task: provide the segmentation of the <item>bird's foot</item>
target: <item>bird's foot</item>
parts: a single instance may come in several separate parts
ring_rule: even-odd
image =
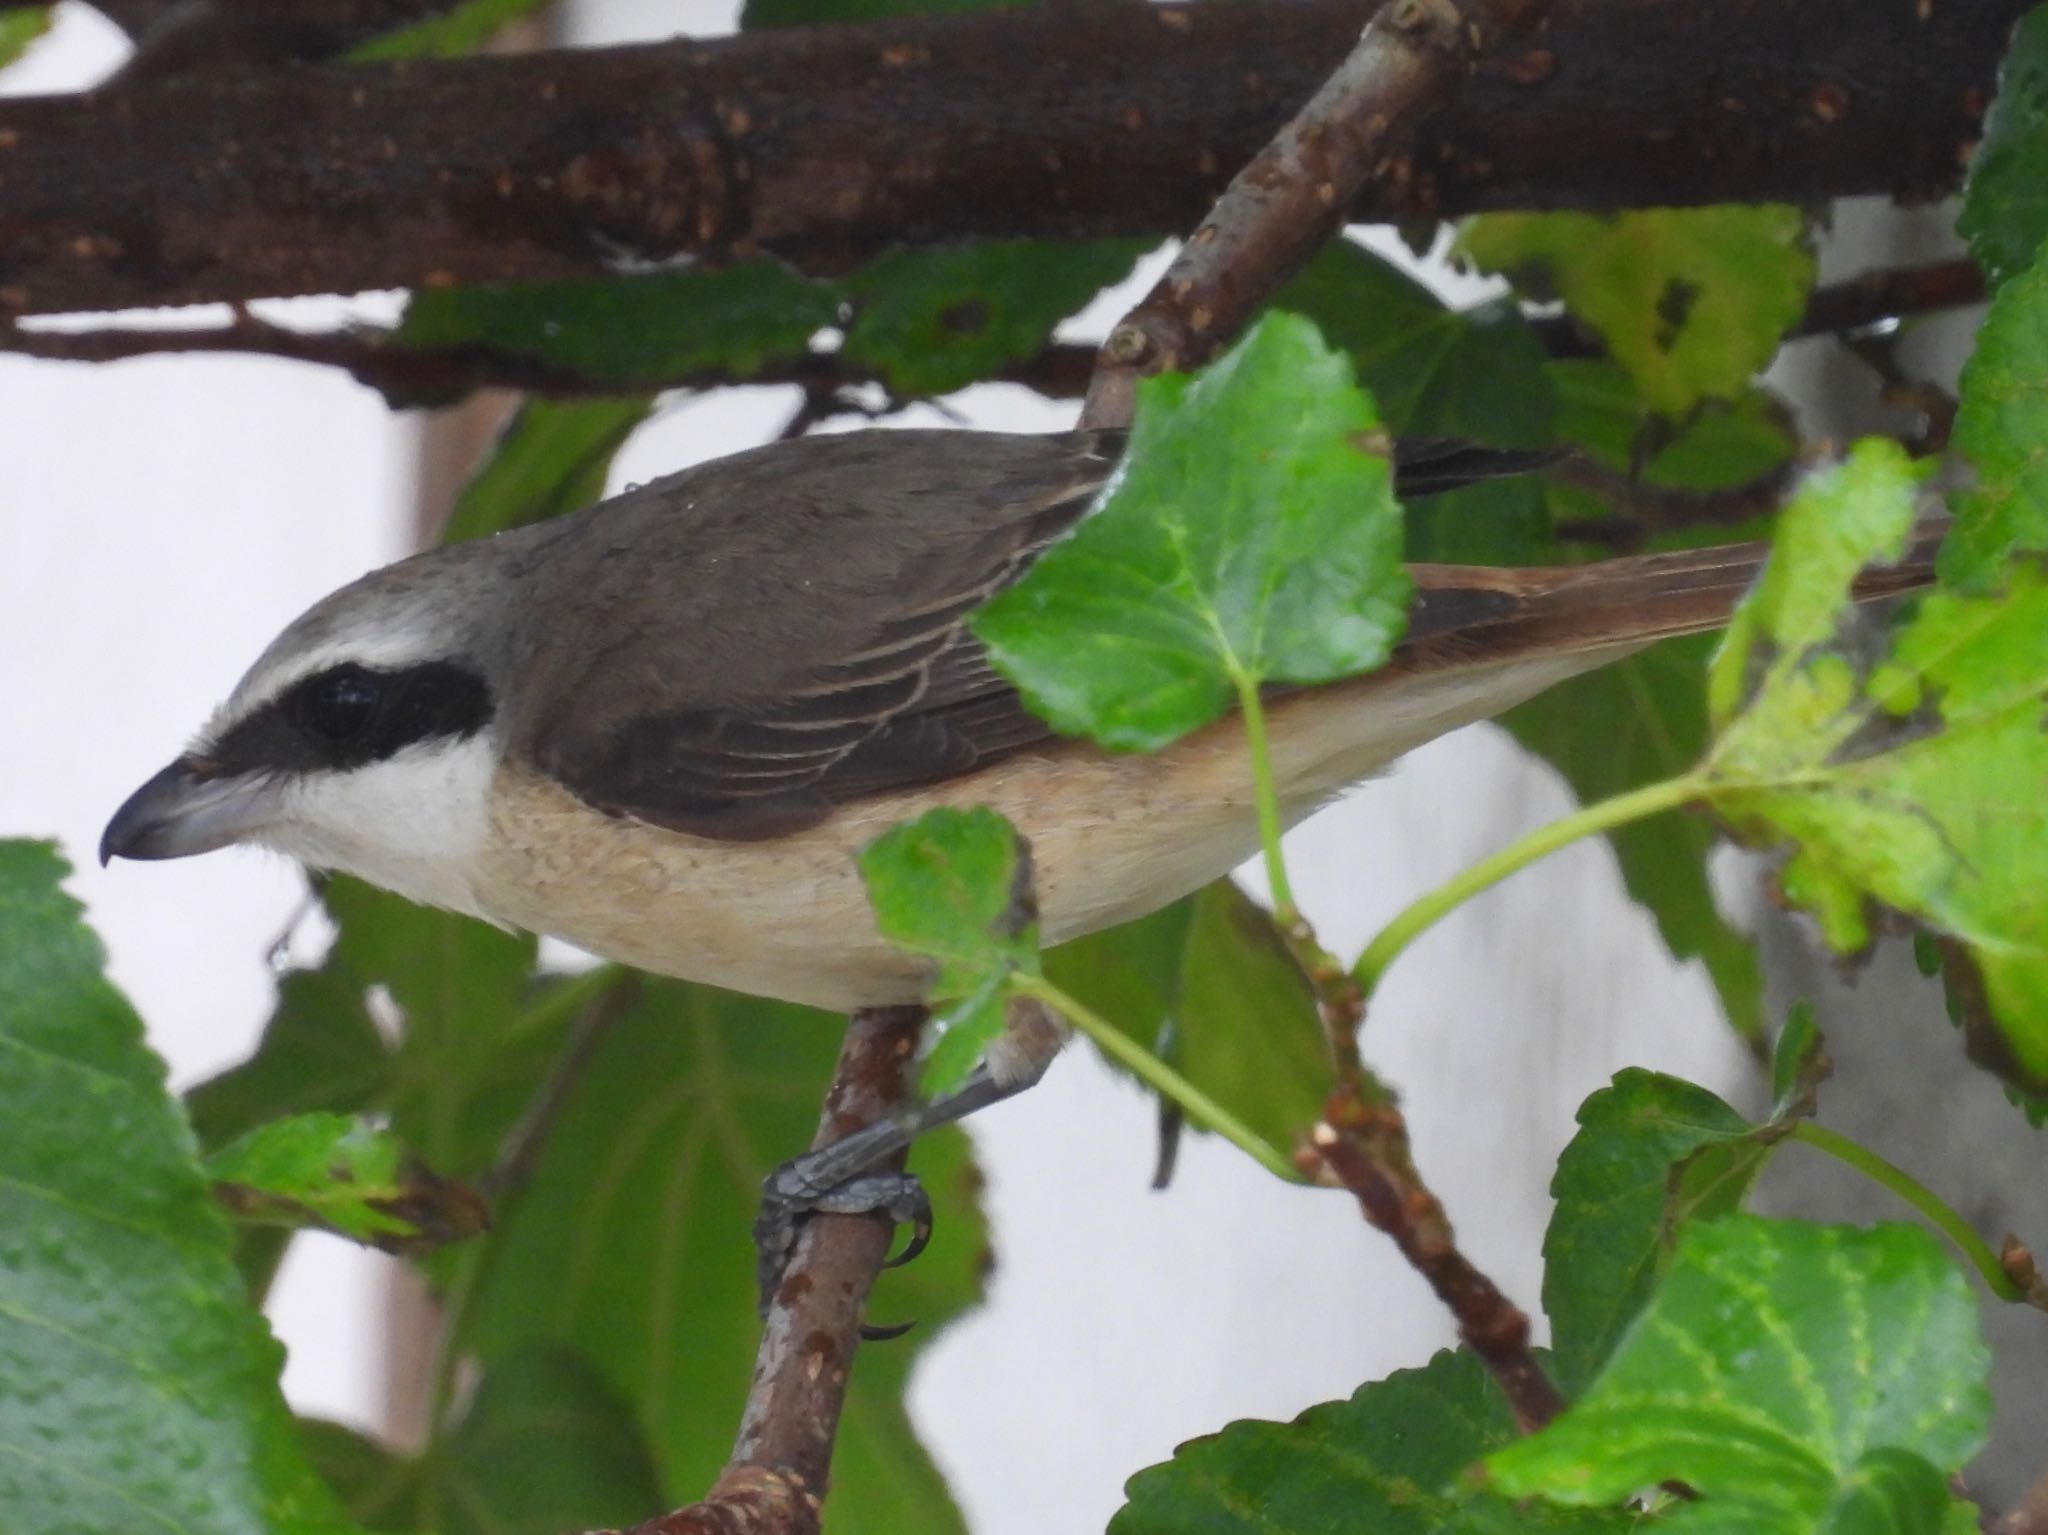
[[[909,1242],[884,1266],[897,1267],[916,1258],[929,1243],[933,1225],[931,1202],[918,1178],[906,1172],[886,1170],[845,1175],[845,1158],[831,1146],[787,1162],[764,1180],[762,1200],[754,1227],[760,1312],[766,1314],[789,1263],[802,1222],[813,1213],[849,1215],[876,1214],[912,1228]],[[908,1329],[909,1324],[888,1328],[863,1328],[863,1335],[872,1339],[897,1336]]]

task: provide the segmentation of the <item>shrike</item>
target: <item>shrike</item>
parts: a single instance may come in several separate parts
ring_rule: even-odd
[[[430,552],[369,574],[318,603],[273,640],[190,747],[121,806],[104,833],[102,858],[169,859],[251,842],[429,904],[542,933],[650,971],[835,1009],[919,999],[924,971],[875,932],[854,859],[877,833],[936,804],[994,806],[1031,840],[1045,941],[1054,943],[1149,912],[1233,868],[1257,846],[1242,730],[1233,716],[1153,755],[1118,755],[1052,734],[993,669],[963,620],[1081,518],[1115,467],[1122,435],[880,430],[794,440],[706,463],[562,518]],[[1418,565],[1411,628],[1391,665],[1362,679],[1278,695],[1269,725],[1277,784],[1290,822],[1409,749],[1657,639],[1720,625],[1759,567],[1761,548],[1741,546],[1538,570]],[[1532,458],[1429,443],[1407,450],[1397,481],[1410,497],[1529,465]],[[1902,566],[1885,585],[1903,590],[1921,577]]]

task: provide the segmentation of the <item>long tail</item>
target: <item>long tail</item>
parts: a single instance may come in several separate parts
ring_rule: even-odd
[[[1564,654],[1634,648],[1661,638],[1720,628],[1762,570],[1769,546],[1761,542],[1670,553],[1621,557],[1578,566],[1515,568],[1420,564],[1409,567],[1418,587],[1402,658],[1410,667],[1456,666],[1537,653]],[[1863,602],[1906,594],[1932,583],[1934,555],[1947,523],[1922,523],[1898,564],[1867,567],[1856,580],[1854,596]]]

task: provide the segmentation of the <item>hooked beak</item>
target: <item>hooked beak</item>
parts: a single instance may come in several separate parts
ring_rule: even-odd
[[[107,825],[99,849],[102,865],[115,856],[140,860],[170,859],[208,852],[237,842],[269,821],[274,807],[271,785],[261,776],[223,774],[202,759],[182,756],[147,781],[124,802]]]

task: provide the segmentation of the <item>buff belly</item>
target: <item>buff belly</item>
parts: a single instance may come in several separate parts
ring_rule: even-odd
[[[1013,758],[961,780],[842,808],[825,823],[799,834],[758,843],[712,841],[596,813],[557,785],[521,768],[501,767],[493,787],[489,830],[473,884],[477,905],[494,920],[567,940],[596,954],[658,973],[831,1009],[919,1000],[926,968],[879,937],[855,864],[858,851],[888,827],[935,805],[988,805],[1008,817],[1032,843],[1044,941],[1052,944],[1148,913],[1226,872],[1256,851],[1257,838],[1243,730],[1235,715],[1153,755],[1115,755],[1079,742]],[[1285,814],[1291,823],[1411,748],[1622,653],[1613,650],[1414,675],[1395,670],[1294,695],[1273,704],[1269,730]]]

